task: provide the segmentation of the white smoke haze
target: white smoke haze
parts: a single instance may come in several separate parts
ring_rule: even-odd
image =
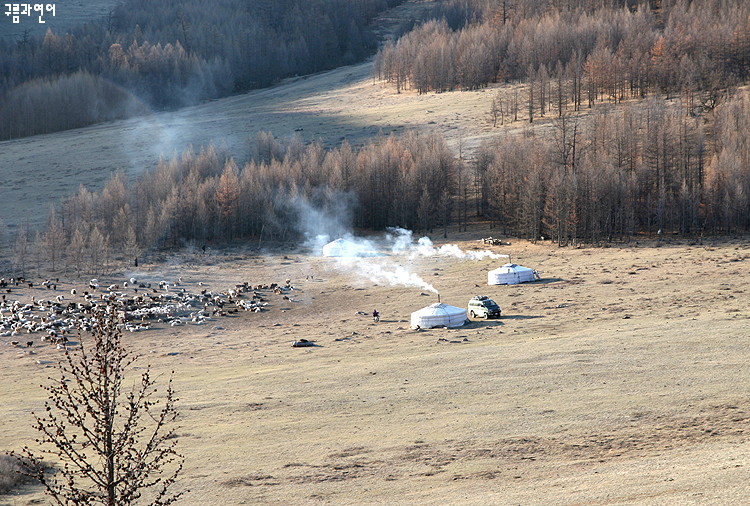
[[[332,259],[337,270],[346,272],[355,277],[363,277],[375,284],[391,286],[399,286],[417,288],[438,294],[438,290],[432,285],[428,283],[417,274],[411,271],[405,266],[398,264],[391,258],[379,258],[375,259],[362,257],[337,257]]]
[[[351,232],[351,207],[352,199],[350,195],[341,196],[336,195],[326,200],[335,203],[324,209],[315,206],[305,199],[293,202],[298,214],[297,228],[305,236],[305,246],[311,249],[314,255],[328,257],[335,269],[348,274],[355,278],[365,278],[376,284],[417,288],[438,294],[438,290],[409,268],[409,264],[417,261],[421,258],[442,257],[471,260],[495,259],[509,257],[488,251],[464,251],[454,244],[449,244],[436,247],[428,237],[423,237],[415,241],[412,231],[396,227],[387,229],[387,233],[379,238],[365,238],[357,236]]]
[[[421,237],[415,243],[413,239],[413,232],[402,228],[389,228],[386,236],[386,240],[392,242],[391,251],[394,253],[403,253],[407,254],[413,259],[419,256],[430,257],[434,257],[438,256],[469,260],[476,260],[510,258],[508,254],[497,254],[489,250],[475,251],[472,250],[468,251],[461,250],[457,244],[448,244],[436,247],[428,237]]]
[[[372,248],[364,239],[356,239],[351,232],[352,228],[352,222],[351,211],[353,196],[347,193],[336,192],[326,196],[327,205],[325,209],[314,205],[306,199],[295,199],[291,204],[296,213],[296,220],[295,227],[305,238],[305,246],[313,251],[317,255],[322,254],[322,248],[331,241],[338,238],[343,238],[355,245],[364,248]]]

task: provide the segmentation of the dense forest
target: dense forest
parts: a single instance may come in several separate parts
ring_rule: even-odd
[[[328,69],[358,61],[377,50],[377,41],[367,25],[377,14],[404,0],[221,0],[210,2],[199,0],[160,1],[124,0],[103,21],[87,24],[66,34],[57,34],[49,30],[43,38],[25,37],[17,41],[0,41],[0,140],[59,130],[142,113],[146,108],[174,108],[236,92],[269,85],[285,77]]]
[[[710,122],[691,116],[683,101],[655,97],[635,104],[601,107],[583,118],[558,118],[552,136],[537,136],[530,130],[523,136],[503,136],[482,146],[472,164],[456,158],[439,136],[410,133],[400,137],[377,137],[357,151],[346,144],[328,151],[316,143],[305,145],[298,139],[282,143],[266,132],[257,135],[254,158],[242,167],[212,147],[161,162],[139,180],[131,183],[121,174],[114,176],[100,193],[83,188],[51,211],[46,229],[36,234],[22,230],[15,243],[17,266],[29,264],[96,272],[115,255],[134,257],[153,247],[252,240],[256,242],[300,240],[302,232],[297,226],[305,209],[313,208],[350,218],[349,225],[375,230],[397,225],[425,232],[450,226],[464,227],[470,218],[491,219],[503,232],[534,240],[550,238],[560,245],[630,240],[642,233],[696,236],[750,232],[750,93],[740,92],[725,99],[709,114]]]
[[[257,136],[255,158],[240,169],[235,161],[210,146],[197,153],[190,150],[171,160],[164,160],[137,181],[129,182],[122,173],[115,175],[100,192],[91,192],[84,187],[51,210],[45,230],[33,236],[31,231],[21,230],[15,242],[16,258],[36,265],[40,262],[55,270],[61,267],[92,272],[104,268],[114,253],[134,257],[153,247],[226,242],[253,237],[257,242],[296,240],[300,238],[299,222],[302,202],[321,210],[347,210],[352,226],[375,229],[398,224],[421,229],[450,221],[456,164],[453,154],[439,137],[411,134],[402,138],[388,137],[377,138],[356,152],[345,143],[338,149],[326,150],[319,144],[304,145],[298,138],[281,144],[266,132]]]
[[[679,0],[635,4],[627,1],[598,1],[560,2],[536,0],[470,1],[449,0],[445,5],[442,19],[423,23],[405,36],[384,46],[376,55],[375,76],[394,85],[397,90],[412,89],[421,92],[484,88],[488,83],[521,81],[531,83],[535,92],[544,95],[552,83],[564,83],[568,89],[560,98],[577,110],[583,105],[591,105],[595,99],[607,98],[614,101],[656,93],[671,95],[685,91],[710,93],[703,100],[710,100],[713,92],[729,84],[747,81],[750,70],[750,3],[739,0],[709,0],[698,2]]]

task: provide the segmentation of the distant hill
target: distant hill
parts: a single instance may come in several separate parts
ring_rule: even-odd
[[[35,20],[24,17],[14,30],[21,35],[0,40],[0,140],[52,132],[143,114],[141,105],[133,109],[132,103],[142,103],[159,110],[179,108],[249,90],[269,86],[289,77],[314,73],[361,61],[377,50],[378,39],[369,26],[377,15],[404,0],[277,0],[232,0],[163,2],[124,0],[114,6],[105,21],[69,28],[50,21],[46,31],[38,35],[22,31],[33,26]],[[73,13],[63,11],[67,4],[58,4],[55,18],[71,17],[69,23],[74,24]],[[6,17],[2,20],[7,27],[13,21]],[[79,6],[82,15],[91,11]]]

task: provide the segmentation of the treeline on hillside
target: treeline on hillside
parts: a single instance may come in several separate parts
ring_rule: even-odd
[[[739,0],[709,0],[702,2],[680,0],[633,4],[625,1],[595,2],[556,2],[540,0],[462,1],[448,1],[444,20],[426,22],[394,43],[390,43],[377,52],[374,74],[399,89],[414,89],[420,92],[481,88],[491,82],[520,80],[538,83],[542,94],[551,81],[570,81],[570,100],[576,108],[604,97],[619,101],[629,97],[642,97],[655,91],[669,95],[686,90],[715,90],[747,79],[750,72],[750,3]]]
[[[106,80],[83,71],[54,78],[40,78],[29,81],[7,93],[4,100],[0,105],[1,130],[6,138],[21,137],[41,133],[81,127],[98,122],[113,120],[135,115],[147,114],[150,109],[120,87]]]
[[[164,1],[124,0],[112,12],[108,19],[85,25],[67,34],[55,34],[50,29],[42,39],[27,37],[13,42],[0,40],[0,103],[10,104],[20,93],[26,100],[5,108],[14,113],[19,110],[31,119],[22,134],[11,123],[12,115],[0,115],[0,139],[79,126],[80,115],[73,115],[68,126],[65,117],[52,119],[52,123],[45,122],[43,111],[75,81],[111,82],[110,86],[98,85],[75,99],[74,108],[95,112],[89,123],[139,113],[129,107],[132,98],[124,97],[112,107],[99,107],[111,103],[113,84],[123,88],[151,107],[172,108],[226,95],[231,92],[266,86],[288,76],[310,73],[352,63],[375,51],[377,42],[367,25],[378,13],[404,0],[220,0],[208,3],[201,0]],[[36,88],[32,94],[18,87]]]
[[[282,144],[267,133],[258,134],[254,159],[241,167],[212,147],[163,162],[135,182],[128,182],[122,174],[115,175],[100,192],[91,192],[84,188],[51,211],[46,229],[35,234],[22,229],[15,241],[16,266],[20,270],[31,264],[57,269],[97,272],[115,256],[136,257],[151,248],[184,244],[225,243],[238,240],[281,241],[302,239],[299,225],[310,207],[349,218],[352,226],[377,230],[396,225],[425,232],[452,224],[465,225],[469,213],[494,221],[504,232],[533,240],[550,237],[560,245],[628,240],[641,233],[694,235],[749,233],[750,227],[750,94],[745,93],[722,102],[710,115],[711,122],[690,116],[680,101],[654,97],[640,104],[597,109],[585,118],[564,117],[555,120],[554,135],[540,139],[532,133],[506,137],[483,145],[471,167],[454,158],[442,138],[411,133],[402,137],[379,137],[356,152],[347,144],[327,151],[319,144],[304,145],[298,138]]]
[[[693,117],[681,101],[652,98],[638,104],[599,109],[582,119],[565,116],[554,120],[554,133],[548,138],[539,138],[533,135],[502,138],[482,146],[475,165],[479,210],[500,224],[505,231],[532,239],[544,236],[556,240],[559,245],[628,239],[640,233],[677,233],[690,236],[743,233],[750,231],[750,97],[746,93],[721,104],[714,112],[709,129],[704,124],[704,119]]]
[[[299,240],[300,203],[338,213],[347,202],[352,226],[373,229],[394,225],[423,229],[448,223],[454,203],[451,197],[455,187],[456,163],[452,153],[440,137],[412,135],[402,137],[377,138],[356,152],[345,143],[338,149],[326,150],[319,144],[305,145],[298,139],[282,145],[265,132],[257,138],[257,159],[241,167],[211,146],[196,153],[189,149],[179,157],[163,162],[134,182],[130,182],[121,174],[117,174],[97,193],[82,187],[76,195],[63,200],[57,209],[51,211],[45,230],[34,236],[31,232],[21,231],[15,242],[17,266],[34,258],[50,268],[94,272],[105,267],[116,252],[131,259],[151,248],[189,243],[220,243],[251,238],[257,241]]]

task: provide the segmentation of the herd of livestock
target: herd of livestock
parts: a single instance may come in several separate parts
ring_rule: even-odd
[[[295,290],[288,279],[282,284],[277,283],[254,285],[244,282],[226,290],[215,291],[205,288],[203,283],[197,283],[197,291],[188,290],[180,279],[175,282],[161,281],[157,283],[141,282],[134,278],[104,286],[96,279],[92,279],[85,288],[73,288],[63,293],[58,289],[59,279],[49,279],[37,284],[25,278],[1,279],[0,280],[0,337],[10,338],[9,345],[31,347],[34,343],[33,336],[41,334],[39,341],[48,342],[61,348],[67,345],[68,337],[81,331],[90,331],[93,321],[93,310],[100,306],[114,317],[123,331],[134,332],[149,329],[154,323],[172,326],[187,325],[202,325],[219,317],[244,311],[259,312],[269,309],[268,299],[276,295],[293,302],[289,295]],[[25,295],[25,301],[18,300],[17,295]]]

